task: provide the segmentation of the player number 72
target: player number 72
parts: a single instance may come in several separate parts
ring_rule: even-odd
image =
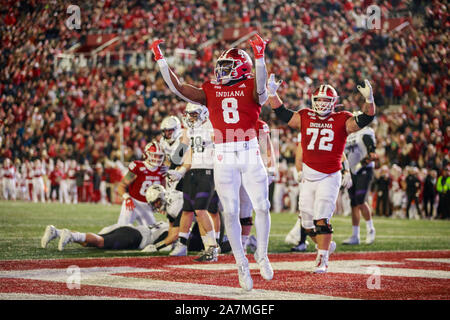
[[[312,135],[311,139],[307,147],[307,150],[314,150],[315,148],[315,144],[319,135],[320,135],[318,150],[331,151],[333,146],[333,144],[329,142],[333,141],[334,137],[334,132],[330,129],[322,128],[324,129],[314,128],[307,128],[306,133],[308,135]]]

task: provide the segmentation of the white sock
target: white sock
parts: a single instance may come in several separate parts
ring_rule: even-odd
[[[260,258],[268,256],[267,255],[270,229],[271,225],[271,219],[270,215],[269,210],[265,211],[255,210],[255,224],[257,243],[257,247],[258,255]]]
[[[72,238],[74,242],[85,242],[86,238],[86,233],[74,232],[72,232]]]
[[[217,242],[219,242],[220,236],[220,231],[216,232],[215,233],[215,237]]]
[[[208,232],[207,232],[205,236],[205,241],[204,243],[208,246],[204,248],[206,249],[208,247],[212,246],[216,246],[215,232],[216,231],[212,230]]]
[[[367,221],[366,222],[366,230],[369,231],[373,229],[374,229],[373,222],[373,220],[371,219]]]
[[[326,256],[324,257],[328,258],[329,251],[327,250],[323,250],[319,249],[318,252],[319,257],[321,255]]]
[[[183,243],[181,244],[186,245],[187,241],[189,238],[189,232],[187,233],[179,232],[178,236],[179,236],[180,243]],[[182,238],[184,239],[181,239]]]
[[[360,227],[358,226],[352,226],[353,234],[354,237],[360,238]]]

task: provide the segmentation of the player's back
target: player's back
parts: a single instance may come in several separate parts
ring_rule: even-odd
[[[214,139],[216,144],[227,142],[240,141],[247,141],[256,137],[255,126],[261,110],[261,106],[255,100],[253,95],[255,85],[254,78],[250,77],[243,80],[236,81],[229,85],[219,84],[211,80],[204,83],[202,87],[206,96],[206,106],[209,111],[209,117],[215,131]]]
[[[305,108],[299,111],[301,118],[301,142],[303,153],[303,161],[308,167],[325,174],[330,174],[339,171],[341,168],[342,157],[345,146],[347,136],[346,125],[347,118],[353,117],[350,112],[344,111],[332,113],[328,116],[324,118],[318,116],[313,110]]]

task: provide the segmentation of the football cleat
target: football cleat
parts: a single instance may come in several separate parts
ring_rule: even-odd
[[[252,252],[252,253],[256,252],[257,246],[257,241],[255,237],[256,236],[251,235],[247,240],[244,250],[246,252]]]
[[[247,261],[242,264],[238,265],[238,269],[239,283],[242,288],[246,291],[248,291],[252,290],[253,286],[253,281],[250,274],[250,270],[249,268],[248,261]]]
[[[293,252],[304,252],[306,251],[309,244],[309,242],[307,241],[303,242],[305,243],[300,243],[296,246],[292,247],[291,250]]]
[[[173,250],[171,251],[169,255],[172,256],[186,256],[187,254],[187,246],[183,244],[179,241],[177,241]]]
[[[267,256],[260,258],[257,253],[258,252],[255,252],[254,257],[260,269],[260,273],[262,277],[266,280],[270,280],[273,278],[274,272],[272,267]]]
[[[366,239],[365,243],[368,244],[372,244],[375,240],[375,236],[376,232],[375,229],[371,229],[371,231],[370,229],[368,233],[367,231]]]
[[[359,245],[360,243],[360,239],[358,237],[352,236],[351,237],[343,241],[342,244],[347,245]]]
[[[58,249],[59,251],[63,251],[66,245],[72,242],[73,242],[72,233],[67,229],[63,229],[61,233],[60,238],[58,245]]]
[[[317,273],[322,274],[320,273],[325,273],[327,272],[328,264],[328,256],[326,255],[320,254],[319,256],[319,253],[316,259],[316,264],[315,271],[313,272]]]
[[[45,230],[44,234],[41,239],[41,246],[42,248],[46,248],[49,242],[56,238],[57,237],[56,228],[52,225],[48,225]]]
[[[219,247],[215,246],[211,246],[206,250],[204,251],[202,255],[195,259],[194,260],[198,262],[214,262],[218,260]]]

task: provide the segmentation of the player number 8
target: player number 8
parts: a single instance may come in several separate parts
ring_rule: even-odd
[[[237,109],[238,107],[237,99],[233,98],[226,98],[222,100],[222,105],[224,121],[226,123],[231,123],[233,124],[239,122],[239,114]]]

